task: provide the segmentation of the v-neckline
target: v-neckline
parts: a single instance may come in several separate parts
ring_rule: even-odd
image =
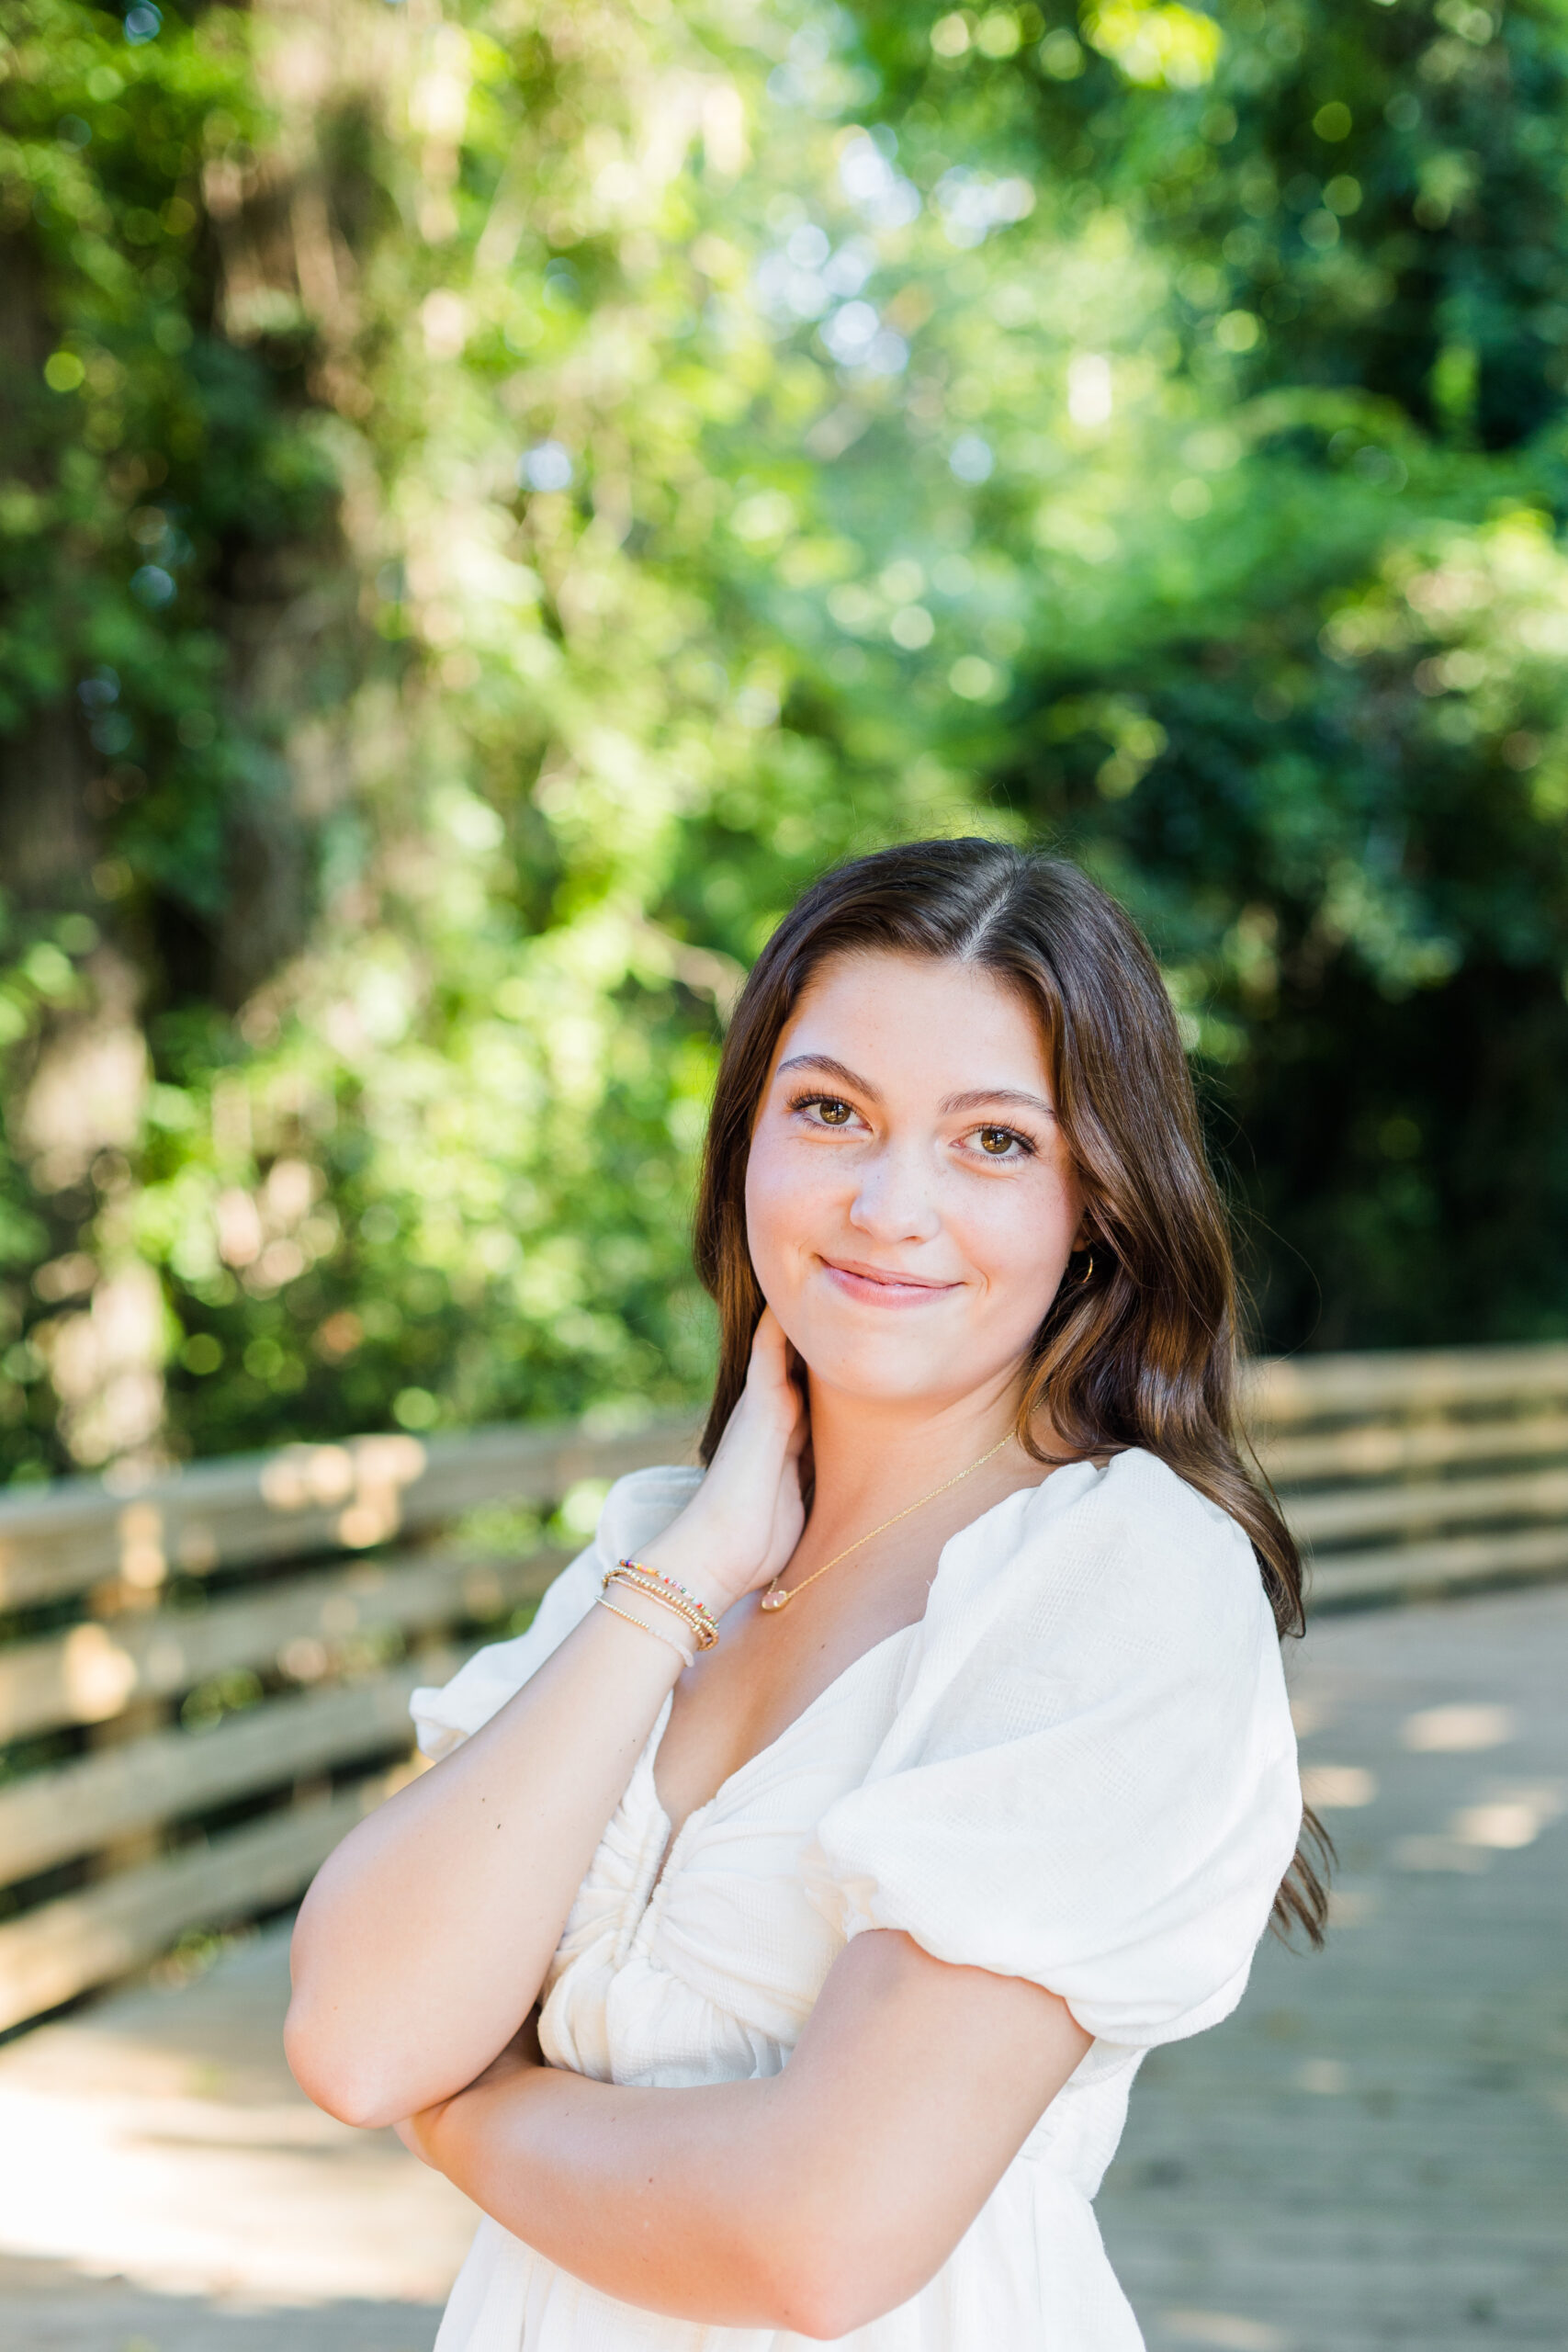
[[[863,1666],[897,1643],[919,1631],[925,1621],[923,1616],[907,1623],[858,1654],[767,1742],[726,1775],[711,1796],[687,1813],[677,1830],[659,1792],[656,1773],[657,1758],[673,1706],[673,1690],[667,1696],[643,1759],[653,1812],[664,1833],[659,1865],[649,1889],[649,1901],[666,1878],[674,1854],[692,1826],[714,1810],[754,1768],[775,1754],[810,1717]]]
[[[1018,1487],[950,1535],[941,1549],[921,1613],[858,1654],[767,1742],[728,1773],[707,1799],[688,1813],[676,1831],[657,1788],[657,1759],[673,1707],[674,1690],[667,1695],[642,1759],[654,1812],[665,1833],[658,1867],[649,1889],[649,1901],[666,1879],[675,1852],[692,1825],[711,1812],[759,1763],[773,1755],[861,1667],[910,1634],[922,1631],[927,1623],[949,1550],[960,1538],[967,1535],[1021,1495],[1037,1497],[1058,1473],[1055,1468],[1034,1485]]]

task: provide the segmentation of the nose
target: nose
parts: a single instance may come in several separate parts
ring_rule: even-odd
[[[919,1148],[888,1143],[862,1161],[856,1192],[849,1210],[849,1223],[869,1238],[886,1244],[932,1238],[940,1229],[941,1220],[934,1197],[933,1175]]]

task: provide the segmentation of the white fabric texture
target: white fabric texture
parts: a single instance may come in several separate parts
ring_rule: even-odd
[[[1235,2008],[1300,1826],[1301,1791],[1278,1642],[1251,1549],[1237,1525],[1148,1453],[1130,1451],[1101,1468],[1072,1464],[993,1508],[945,1545],[924,1618],[868,1651],[684,1823],[671,1849],[653,1776],[667,1701],[581,1888],[546,1983],[539,2037],[550,2063],[617,2084],[674,2086],[761,2077],[782,2069],[843,1942],[869,1927],[902,1928],[936,1958],[1032,1979],[1064,1997],[1095,2041],[945,2266],[913,2299],[840,2341],[861,2352],[1140,2352],[1141,2335],[1102,2251],[1090,2203],[1120,2137],[1131,2081],[1145,2048],[1202,2030]],[[583,2285],[487,2218],[454,2289],[435,2352],[807,2352],[807,2339],[784,2331],[711,2326],[649,2314]],[[611,1490],[595,1543],[552,1584],[528,1633],[479,1652],[443,1690],[417,1690],[412,1703],[423,1751],[438,1758],[504,1705],[594,1602],[604,1566],[643,1544],[682,1509],[700,1474],[669,1468],[633,1475]]]

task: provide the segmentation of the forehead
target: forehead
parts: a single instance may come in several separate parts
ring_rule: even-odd
[[[774,1063],[811,1052],[830,1056],[872,1080],[890,1066],[908,1075],[924,1071],[942,1092],[956,1083],[971,1088],[988,1082],[1047,1088],[1048,1060],[1040,1015],[1018,986],[982,967],[961,960],[870,950],[831,956],[814,972],[780,1035]]]

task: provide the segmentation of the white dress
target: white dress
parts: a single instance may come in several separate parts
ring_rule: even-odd
[[[924,1617],[863,1655],[684,1823],[660,1871],[668,1829],[652,1775],[667,1701],[583,1882],[547,1979],[539,2037],[551,2064],[624,2086],[687,2086],[772,2075],[784,2067],[842,1943],[864,1928],[902,1928],[936,1958],[1033,1980],[1063,1997],[1094,2041],[944,2267],[914,2298],[840,2340],[860,2352],[1139,2352],[1142,2338],[1103,2252],[1090,2202],[1121,2136],[1130,2086],[1145,2050],[1212,2026],[1235,2007],[1299,1829],[1300,1787],[1278,1642],[1252,1552],[1236,1524],[1148,1453],[1133,1451],[1100,1468],[1071,1464],[988,1510],[945,1545]],[[435,2352],[809,2352],[793,2331],[709,2325],[648,2313],[583,2284],[487,2217],[454,2288]],[[595,1601],[604,1566],[643,1545],[685,1505],[700,1474],[668,1468],[635,1474],[611,1490],[595,1543],[556,1580],[526,1634],[478,1653],[445,1689],[414,1693],[420,1746],[437,1758],[492,1716]]]

